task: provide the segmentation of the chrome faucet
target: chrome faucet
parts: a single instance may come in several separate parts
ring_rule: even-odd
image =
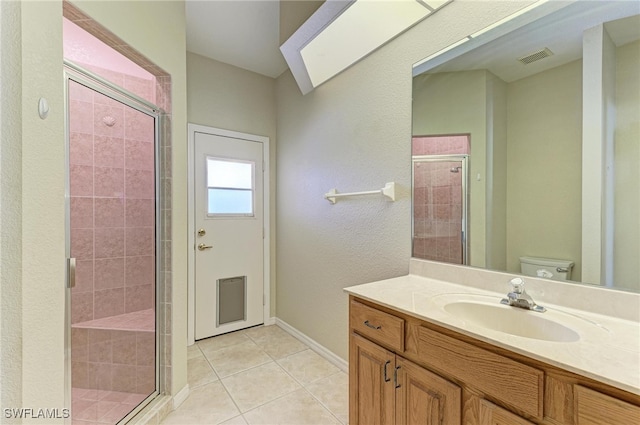
[[[526,292],[524,288],[525,281],[521,278],[517,277],[509,281],[513,290],[507,294],[507,298],[502,298],[501,303],[503,304],[526,309],[538,312],[546,312],[546,307],[538,306]]]

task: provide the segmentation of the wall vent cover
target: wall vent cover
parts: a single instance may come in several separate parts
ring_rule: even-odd
[[[544,49],[535,52],[519,58],[517,60],[526,65],[553,55],[553,53],[550,49],[545,47]]]

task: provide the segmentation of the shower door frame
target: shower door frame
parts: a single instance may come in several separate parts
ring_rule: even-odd
[[[64,419],[65,424],[71,424],[72,393],[71,334],[71,296],[72,280],[75,281],[75,266],[71,262],[71,236],[70,149],[69,81],[73,81],[149,116],[154,119],[154,154],[155,236],[155,298],[154,302],[155,322],[155,390],[134,409],[122,418],[118,423],[125,423],[134,417],[164,390],[164,373],[160,373],[160,367],[167,363],[163,357],[165,351],[161,345],[165,331],[164,309],[160,308],[164,295],[163,263],[164,259],[164,245],[163,240],[164,218],[162,212],[164,201],[161,172],[163,163],[161,154],[165,113],[161,108],[91,72],[65,59],[64,64],[64,108],[65,130],[65,244],[66,266],[65,293],[65,330],[64,334],[65,370],[64,377],[65,407],[69,413]]]
[[[469,225],[468,214],[469,202],[468,181],[469,159],[469,154],[447,154],[445,155],[412,155],[411,184],[411,209],[412,213],[411,226],[411,238],[412,246],[411,250],[412,256],[414,251],[415,219],[414,215],[415,201],[414,197],[415,167],[416,163],[433,162],[461,162],[462,207],[461,233],[462,251],[462,265],[469,265]]]

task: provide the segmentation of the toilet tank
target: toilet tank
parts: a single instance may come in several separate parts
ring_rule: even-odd
[[[571,274],[574,262],[567,260],[545,258],[524,256],[520,257],[521,273],[525,275],[551,279],[553,280],[564,281],[571,279]]]

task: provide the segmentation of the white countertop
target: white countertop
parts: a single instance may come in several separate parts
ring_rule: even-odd
[[[459,296],[461,300],[472,294],[487,300],[495,299],[497,305],[507,295],[482,289],[410,274],[405,276],[344,288],[347,293],[382,305],[469,336],[619,388],[632,393],[640,395],[640,322],[560,306],[535,300],[546,307],[554,319],[566,317],[566,324],[578,333],[580,337],[576,342],[553,342],[517,336],[474,325],[447,313],[443,308],[443,300],[452,300]],[[548,313],[525,312],[529,314],[544,315]]]

